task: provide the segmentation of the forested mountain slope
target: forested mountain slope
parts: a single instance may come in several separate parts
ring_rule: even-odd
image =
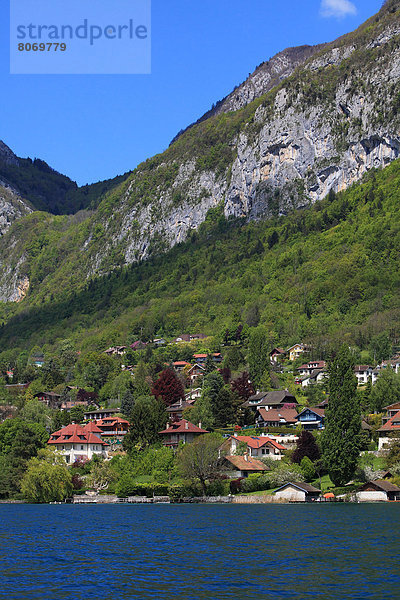
[[[246,223],[242,220],[224,218],[223,204],[209,211],[204,224],[184,243],[177,245],[167,253],[91,281],[84,287],[72,270],[57,270],[42,281],[22,303],[3,305],[3,325],[0,330],[0,340],[3,350],[9,347],[30,348],[35,344],[42,346],[70,336],[81,349],[103,349],[109,345],[130,343],[142,333],[148,340],[152,336],[173,336],[186,331],[202,331],[215,336],[241,322],[253,326],[263,322],[271,333],[271,339],[283,345],[298,341],[311,341],[316,345],[337,339],[366,348],[372,336],[382,331],[389,333],[394,342],[399,337],[398,326],[400,315],[400,273],[398,266],[400,251],[400,160],[383,170],[372,171],[363,183],[337,195],[332,193],[324,200],[309,208],[261,222]],[[32,229],[26,236],[37,244],[52,228],[51,241],[46,252],[50,253],[70,227],[85,227],[68,222],[69,217],[45,217],[33,214],[27,220]],[[44,257],[36,260],[31,240],[32,268],[45,268]],[[60,242],[67,252],[66,240]]]
[[[235,104],[224,104],[228,111],[217,114],[193,126],[184,133],[163,153],[148,160],[104,194],[98,207],[92,214],[59,220],[44,214],[34,213],[17,222],[0,243],[0,300],[19,299],[21,286],[39,298],[55,290],[61,281],[68,286],[79,286],[88,279],[110,273],[115,269],[155,256],[186,240],[203,222],[209,209],[221,205],[225,216],[256,220],[288,214],[295,208],[304,207],[324,198],[331,191],[342,191],[361,179],[371,169],[385,167],[400,155],[400,0],[389,0],[380,11],[357,30],[317,50],[299,50],[300,64],[292,71],[294,60],[287,73],[282,69],[282,80],[269,90],[272,80],[255,89],[256,74],[239,89],[248,91],[239,103],[240,110],[229,111]],[[249,82],[252,80],[255,99],[251,101]],[[76,199],[76,207],[87,207],[88,203]],[[266,73],[264,66],[255,73]]]

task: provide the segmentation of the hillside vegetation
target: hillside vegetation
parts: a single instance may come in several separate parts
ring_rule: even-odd
[[[33,285],[27,298],[20,304],[3,304],[0,338],[3,349],[11,347],[28,348],[37,345],[51,344],[66,337],[74,338],[82,349],[102,349],[111,344],[131,342],[139,336],[172,336],[185,331],[201,331],[216,336],[241,321],[253,326],[264,323],[271,333],[271,339],[283,344],[308,340],[317,343],[341,339],[364,349],[375,334],[385,330],[395,342],[400,314],[400,273],[398,267],[400,252],[400,162],[396,161],[384,170],[371,172],[363,182],[338,195],[332,193],[325,200],[309,208],[263,222],[246,224],[238,220],[225,220],[222,205],[209,211],[205,223],[183,244],[178,245],[168,252],[140,264],[115,270],[107,276],[86,282],[79,273],[73,274],[66,269],[50,270],[36,290]],[[37,272],[45,270],[67,224],[67,217],[50,217],[37,213],[27,218],[32,227],[27,233],[31,251],[31,270]],[[77,259],[73,245],[70,250],[73,259]],[[48,244],[43,247],[43,236],[48,236]],[[73,224],[77,231],[86,224]]]

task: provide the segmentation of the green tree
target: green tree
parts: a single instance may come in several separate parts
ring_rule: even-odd
[[[205,434],[196,439],[193,443],[185,445],[179,452],[177,458],[178,467],[184,477],[190,480],[199,482],[202,488],[204,496],[206,494],[207,486],[207,482],[211,482],[220,478],[223,470],[223,462],[224,458],[220,450],[223,440],[222,436],[215,434]]]
[[[311,460],[306,456],[305,455],[301,461],[300,466],[300,467],[305,480],[305,481],[309,482],[316,478],[316,470]]]
[[[322,435],[322,443],[324,464],[333,483],[337,486],[343,486],[350,480],[356,470],[361,442],[360,438],[361,424],[360,407],[357,392],[357,381],[354,375],[354,360],[351,353],[347,347],[343,345],[329,365],[329,382],[330,398],[326,413],[326,427]]]
[[[375,362],[379,363],[385,360],[390,358],[392,353],[392,345],[389,337],[386,332],[382,332],[372,338],[371,341],[369,350]]]
[[[71,496],[73,488],[71,475],[66,465],[61,463],[56,460],[53,464],[50,457],[46,453],[32,459],[28,462],[27,469],[21,481],[21,491],[25,499],[33,503],[37,503],[60,502]]]
[[[370,406],[373,411],[380,413],[384,407],[397,402],[400,401],[400,376],[394,372],[391,368],[382,369],[375,384],[372,388],[370,394]]]
[[[52,411],[46,407],[43,403],[34,398],[32,398],[26,402],[19,415],[21,419],[29,423],[38,423],[46,429],[50,429],[52,421],[51,417]]]
[[[151,396],[146,396],[136,399],[136,400],[130,415],[130,427],[129,432],[124,439],[124,447],[128,452],[132,452],[135,446],[146,447],[161,441],[158,432],[165,429],[166,424],[168,420],[168,416],[163,402]]]
[[[117,473],[109,462],[102,461],[100,462],[94,462],[91,466],[91,470],[88,476],[86,481],[89,488],[92,488],[98,493],[107,489],[112,483],[116,481],[117,477]]]
[[[248,359],[250,378],[254,386],[259,389],[263,386],[268,385],[270,366],[268,339],[267,333],[264,328],[265,327],[260,326],[254,329],[253,329],[250,335]]]

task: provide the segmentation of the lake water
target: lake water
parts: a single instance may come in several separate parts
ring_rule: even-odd
[[[400,505],[387,504],[383,505],[324,504],[320,505],[97,505],[0,505],[0,543],[1,599],[42,600],[189,599],[308,599],[400,599]]]

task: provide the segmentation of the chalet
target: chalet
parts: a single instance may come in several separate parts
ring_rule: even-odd
[[[195,404],[194,403],[199,397],[201,397],[202,388],[201,387],[197,387],[192,389],[188,392],[185,395],[185,401],[191,404]]]
[[[84,412],[84,419],[88,421],[91,420],[95,420],[102,419],[114,416],[119,413],[120,413],[120,409],[118,408],[110,408],[106,409],[102,409],[90,410]]]
[[[298,413],[297,413],[296,409],[291,408],[273,409],[268,410],[262,407],[258,407],[258,416],[256,420],[258,426],[265,427],[293,426],[297,424],[296,418]]]
[[[61,404],[61,395],[53,392],[39,392],[34,395],[34,399],[35,398],[42,403],[51,408],[60,408]]]
[[[30,364],[39,368],[42,368],[45,362],[45,358],[44,355],[40,354],[41,355],[37,355],[31,356],[29,360]]]
[[[191,363],[189,363],[185,361],[176,361],[172,363],[175,370],[176,371],[179,373],[180,372],[186,367],[190,367],[192,366]]]
[[[274,460],[281,460],[285,449],[283,446],[270,437],[266,436],[244,436],[232,435],[223,443],[222,448],[225,449],[230,456],[235,455],[238,447],[240,443],[245,443],[247,446],[247,451],[250,457],[255,458],[263,458],[268,457]]]
[[[305,344],[296,344],[287,349],[286,354],[288,354],[290,362],[291,361],[292,362],[298,359],[303,353],[308,351],[308,347],[305,346]]]
[[[130,348],[134,351],[142,350],[146,349],[147,345],[148,344],[143,342],[139,340],[130,345]]]
[[[354,372],[358,382],[358,385],[365,385],[370,377],[372,381],[372,379],[373,367],[372,367],[368,365],[359,365],[355,366]]]
[[[193,407],[194,401],[189,402],[180,400],[166,408],[166,410],[169,416],[170,421],[174,422],[182,420],[183,412],[185,409]]]
[[[109,437],[113,437],[122,440],[124,436],[128,433],[129,427],[129,422],[126,420],[119,417],[111,416],[95,421],[95,426],[100,429],[102,438]]]
[[[275,496],[289,501],[290,502],[313,502],[317,501],[321,493],[320,490],[307,483],[297,482],[290,482],[285,484],[279,488],[275,492]]]
[[[391,368],[396,374],[399,373],[400,369],[400,356],[396,356],[389,360],[384,361],[380,364],[378,368],[383,369],[387,368]]]
[[[387,480],[381,479],[365,483],[360,489],[356,495],[358,502],[371,502],[394,501],[400,502],[400,488]]]
[[[202,364],[195,363],[192,367],[188,369],[188,375],[192,383],[205,374],[205,368]]]
[[[384,408],[385,413],[382,419],[383,424],[384,424],[390,419],[394,416],[396,415],[396,413],[400,411],[400,401],[393,404],[389,405],[385,407]]]
[[[127,347],[125,346],[114,346],[116,347],[111,347],[104,351],[104,353],[110,356],[112,355],[116,355],[121,356],[125,354],[127,349]]]
[[[324,429],[325,414],[325,410],[320,408],[313,408],[307,407],[302,410],[296,417],[296,421],[302,425],[303,429],[307,430]]]
[[[25,393],[26,389],[29,387],[30,383],[15,383],[11,384],[7,384],[5,385],[6,391],[14,395],[17,395]]]
[[[324,361],[318,360],[316,361],[309,361],[308,363],[301,365],[298,369],[299,375],[302,377],[307,375],[311,375],[313,371],[317,370],[324,371],[326,368],[326,362]]]
[[[296,384],[300,384],[303,387],[307,387],[314,384],[321,383],[325,382],[327,378],[327,374],[325,370],[319,369],[314,369],[311,373],[300,378],[296,380]]]
[[[268,467],[263,463],[259,460],[245,454],[244,456],[225,456],[225,461],[228,471],[228,475],[233,478],[245,478],[254,473],[263,473],[267,471]]]
[[[181,441],[184,444],[193,442],[198,436],[209,432],[208,431],[196,426],[185,419],[173,423],[167,424],[167,428],[159,433],[163,438],[163,445],[169,447],[176,448]]]
[[[203,340],[207,338],[207,335],[206,335],[202,333],[197,333],[199,334],[182,334],[173,340],[172,343],[189,343],[193,341],[199,340]]]
[[[391,441],[391,435],[397,432],[400,436],[400,409],[389,419],[378,430],[379,439],[378,442],[378,449],[379,451],[388,449],[390,445]]]
[[[200,353],[198,354],[194,354],[193,357],[194,361],[198,364],[203,365],[205,364],[209,355],[205,353]],[[218,364],[222,362],[222,357],[221,353],[214,353],[210,355],[214,363]]]
[[[48,444],[63,455],[67,463],[73,463],[77,460],[91,460],[95,455],[100,457],[107,458],[107,443],[88,429],[77,424],[71,424],[51,434]]]
[[[274,348],[270,353],[270,362],[274,364],[278,362],[284,358],[286,354],[285,350],[281,348]]]
[[[259,407],[262,407],[269,410],[275,408],[293,408],[297,403],[296,397],[286,390],[277,390],[279,391],[262,392],[258,392],[249,398],[242,406],[248,408],[253,408],[257,411]]]

